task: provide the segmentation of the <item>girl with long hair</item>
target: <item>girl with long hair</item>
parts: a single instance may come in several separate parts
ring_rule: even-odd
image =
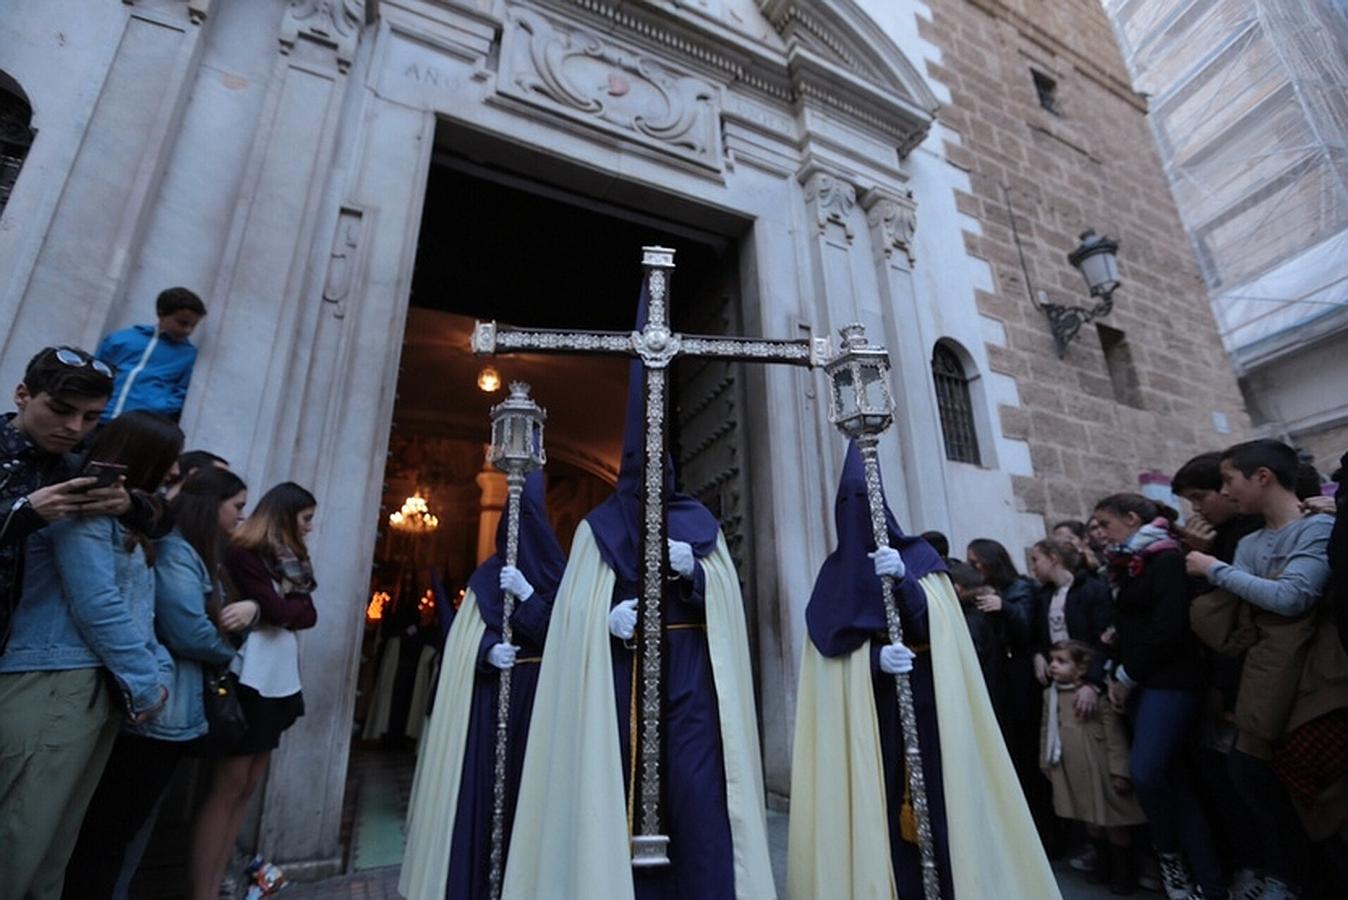
[[[190,897],[194,900],[216,900],[249,801],[265,771],[271,751],[278,746],[281,735],[305,712],[300,681],[297,631],[313,627],[317,618],[311,594],[316,586],[306,539],[312,530],[317,501],[309,491],[290,481],[269,489],[248,518],[237,529],[224,556],[224,567],[232,597],[257,602],[260,622],[251,630],[230,669],[239,676],[238,696],[249,726],[241,741],[217,762],[211,789],[194,825]]]
[[[83,818],[123,722],[142,724],[160,712],[170,697],[170,659],[154,637],[154,549],[146,535],[133,531],[111,514],[58,520],[32,535],[26,543],[22,598],[16,609],[9,643],[0,659],[0,702],[21,714],[7,715],[0,725],[0,785],[4,785],[5,815],[0,820],[0,891],[8,896],[59,894]],[[183,435],[173,421],[139,410],[116,418],[100,431],[89,449],[88,460],[124,467],[122,478],[125,489],[152,492],[159,488],[182,447]]]
[[[139,853],[130,851],[136,836],[152,815],[190,744],[208,732],[203,701],[203,666],[223,666],[232,660],[236,650],[220,631],[238,631],[250,623],[258,614],[258,605],[249,599],[223,606],[217,571],[229,537],[242,520],[247,497],[246,485],[238,476],[224,469],[210,468],[197,472],[183,482],[170,505],[176,528],[155,544],[155,632],[173,660],[168,704],[158,717],[143,725],[125,728],[118,738],[82,826],[79,841],[67,871],[65,898],[112,897],[119,882],[127,883],[139,865]]]
[[[1198,642],[1189,625],[1190,597],[1183,550],[1170,531],[1176,512],[1139,494],[1120,493],[1099,500],[1093,514],[1109,538],[1108,573],[1115,592],[1115,622],[1108,693],[1116,709],[1131,716],[1134,737],[1129,759],[1137,799],[1148,817],[1166,894],[1172,899],[1191,896],[1190,878],[1183,861],[1186,856],[1204,897],[1226,897],[1225,877],[1217,856],[1210,827],[1194,786],[1199,780],[1189,763],[1205,698],[1205,667]]]

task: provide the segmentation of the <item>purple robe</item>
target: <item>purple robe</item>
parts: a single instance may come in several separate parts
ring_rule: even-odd
[[[670,837],[668,867],[633,869],[637,900],[685,898],[733,900],[735,895],[733,846],[726,796],[723,754],[714,677],[707,643],[704,599],[705,577],[699,561],[692,579],[667,580],[661,614],[666,633],[663,645],[661,803],[663,833]],[[644,438],[643,374],[640,364],[631,364],[623,453],[616,492],[586,517],[603,560],[617,575],[611,605],[640,595],[638,560],[641,538],[640,491]],[[668,538],[689,543],[698,561],[716,550],[720,523],[696,499],[675,491],[672,461],[666,454],[664,471]],[[615,702],[625,786],[631,804],[633,735],[640,736],[640,715],[631,717],[634,651],[610,636],[614,670]],[[644,288],[636,328],[644,325],[646,304]],[[635,803],[635,824],[639,827],[640,805]]]
[[[845,656],[868,644],[885,782],[892,865],[900,897],[921,897],[923,890],[919,846],[901,839],[900,816],[904,794],[903,745],[895,678],[879,669],[879,650],[889,643],[881,583],[867,554],[875,550],[862,459],[852,443],[844,465],[835,506],[838,546],[822,565],[806,611],[807,632],[814,645],[825,657]],[[890,545],[899,550],[907,569],[904,577],[897,582],[895,595],[906,644],[918,653],[909,679],[916,713],[919,744],[943,897],[954,898],[949,855],[948,824],[942,787],[941,759],[929,641],[926,595],[918,581],[928,573],[945,571],[944,561],[924,540],[903,533],[886,502],[885,513]]]
[[[504,565],[506,546],[506,518],[503,514],[496,536],[497,552],[476,570],[468,582],[486,629],[479,646],[463,765],[463,773],[455,818],[447,883],[447,897],[451,900],[478,900],[489,896],[489,880],[499,671],[485,660],[490,649],[502,640],[503,593],[499,586],[499,573]],[[512,675],[508,733],[505,834],[508,849],[538,675],[553,604],[567,559],[549,524],[546,510],[544,474],[539,470],[528,477],[521,500],[518,567],[534,589],[534,596],[516,605],[511,617],[512,639],[519,649]],[[441,698],[439,702],[462,702],[457,698]]]

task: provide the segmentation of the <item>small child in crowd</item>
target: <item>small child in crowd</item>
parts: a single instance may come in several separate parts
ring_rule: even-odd
[[[95,357],[115,369],[114,393],[102,417],[105,422],[125,412],[138,409],[159,413],[176,421],[180,418],[198,351],[188,340],[207,311],[200,297],[185,287],[173,287],[161,292],[156,301],[157,323],[153,325],[137,325],[108,334],[100,344]]]
[[[1041,734],[1041,765],[1052,786],[1054,811],[1060,817],[1085,823],[1096,852],[1096,867],[1086,876],[1093,884],[1108,881],[1114,893],[1130,893],[1137,888],[1137,873],[1129,828],[1147,821],[1133,794],[1129,765],[1129,744],[1118,712],[1108,703],[1096,704],[1094,713],[1083,718],[1076,709],[1075,693],[1084,683],[1093,661],[1093,648],[1079,641],[1059,640],[1049,650],[1048,672],[1051,680],[1045,692]]]

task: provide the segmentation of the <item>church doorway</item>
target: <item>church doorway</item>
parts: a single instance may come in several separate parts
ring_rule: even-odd
[[[494,534],[505,497],[504,477],[483,464],[490,406],[503,400],[510,381],[525,380],[549,414],[546,435],[549,515],[565,549],[584,515],[607,496],[616,480],[621,449],[628,368],[625,358],[522,356],[476,359],[469,350],[469,334],[478,318],[521,326],[629,330],[635,317],[642,245],[659,244],[677,249],[673,294],[674,326],[696,334],[740,332],[738,243],[748,224],[680,208],[672,201],[643,196],[494,144],[443,128],[428,180],[400,368],[366,613],[344,821],[348,871],[396,864],[401,860],[406,803],[438,654],[446,605],[456,603],[477,564],[494,551]],[[744,387],[738,366],[682,360],[676,367],[670,440],[682,490],[697,495],[721,520],[745,583],[751,637],[757,620],[750,583],[749,499],[743,463],[748,447],[740,426]],[[390,524],[395,512],[423,526],[409,529]]]

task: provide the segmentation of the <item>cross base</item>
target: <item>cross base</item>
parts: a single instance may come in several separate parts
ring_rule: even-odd
[[[667,851],[669,841],[669,837],[665,835],[636,835],[631,838],[632,860],[632,868],[640,868],[666,866],[670,864]]]

